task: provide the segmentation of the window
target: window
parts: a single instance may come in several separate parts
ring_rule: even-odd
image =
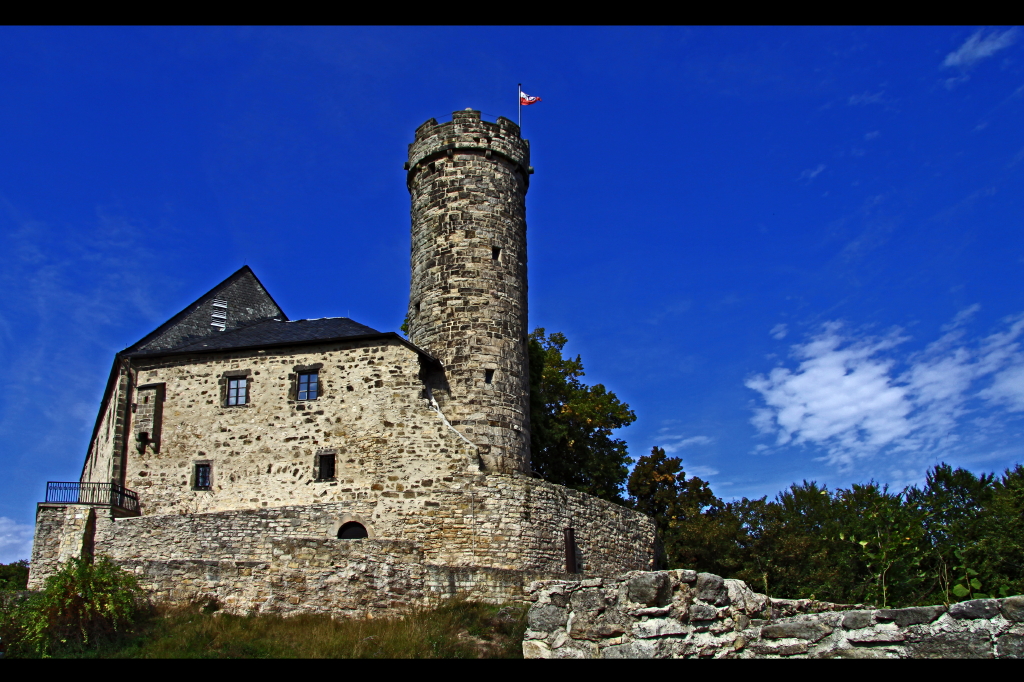
[[[196,463],[195,466],[194,485],[194,489],[201,490],[211,490],[211,463]]]
[[[366,529],[362,524],[352,521],[354,522],[348,522],[341,526],[338,532],[338,539],[351,539],[368,538],[368,533]]]
[[[228,378],[227,406],[238,406],[248,404],[248,382],[247,378]]]
[[[485,369],[485,384],[492,384],[495,370],[491,369]]]
[[[298,389],[297,400],[317,400],[319,393],[318,372],[311,372],[309,373],[300,373],[298,376]]]
[[[317,480],[324,481],[335,479],[335,474],[336,454],[322,454],[318,455],[317,468]]]

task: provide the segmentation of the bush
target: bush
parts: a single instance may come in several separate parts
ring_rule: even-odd
[[[104,557],[93,563],[85,559],[73,558],[64,564],[57,573],[47,579],[42,592],[21,601],[11,601],[0,608],[0,636],[12,654],[45,656],[77,652],[113,640],[127,632],[137,619],[143,602],[141,589],[134,577]]]

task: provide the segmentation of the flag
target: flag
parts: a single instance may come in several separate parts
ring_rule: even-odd
[[[529,105],[541,101],[541,97],[530,96],[520,90],[520,105]]]

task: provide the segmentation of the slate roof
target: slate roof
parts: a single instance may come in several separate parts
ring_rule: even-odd
[[[138,351],[128,354],[132,356],[145,355],[161,355],[169,353],[202,352],[246,348],[277,346],[347,338],[381,335],[379,331],[344,317],[338,317],[288,321],[289,320],[265,320],[224,332],[173,348],[150,352]]]

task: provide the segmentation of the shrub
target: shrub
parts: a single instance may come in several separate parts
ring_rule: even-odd
[[[135,578],[105,557],[92,563],[85,559],[73,558],[64,564],[57,573],[47,578],[42,592],[23,601],[6,606],[0,614],[0,635],[16,654],[45,656],[77,651],[114,639],[128,630],[136,621],[143,603],[141,590]]]

